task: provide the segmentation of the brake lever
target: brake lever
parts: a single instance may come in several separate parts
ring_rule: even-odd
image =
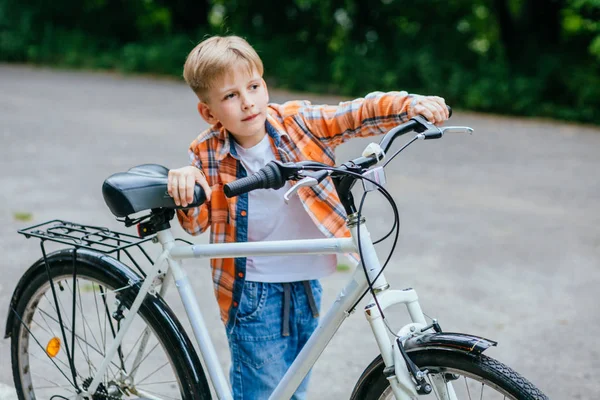
[[[330,172],[326,170],[321,171],[299,171],[296,175],[300,177],[304,176],[284,194],[284,200],[287,205],[291,197],[297,193],[300,188],[305,187],[310,187],[318,185],[320,182],[328,176]]]
[[[430,125],[429,129],[423,132],[417,134],[416,137],[423,140],[434,139],[438,139],[442,137],[446,133],[467,133],[472,134],[474,130],[472,128],[464,126],[456,126],[442,127],[438,127],[434,125]]]
[[[442,134],[449,133],[467,133],[471,135],[473,134],[474,130],[475,129],[465,126],[447,126],[449,127],[444,127],[440,128],[442,132]]]

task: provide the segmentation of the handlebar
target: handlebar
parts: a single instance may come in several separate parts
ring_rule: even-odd
[[[420,133],[426,130],[429,123],[425,118],[421,116],[417,116],[409,121],[394,128],[387,132],[383,138],[380,143],[380,147],[387,153],[392,144],[395,139],[409,132],[414,131]],[[452,108],[449,106],[447,106],[449,113],[449,119],[452,115]]]
[[[289,179],[294,177],[298,178],[298,172],[307,167],[320,167],[331,168],[328,165],[315,162],[288,163],[284,164],[278,161],[271,161],[264,167],[252,175],[231,182],[224,185],[224,192],[227,197],[234,197],[251,191],[257,189],[278,189],[284,186],[285,182]],[[397,138],[409,132],[414,131],[418,133],[426,132],[429,129],[434,126],[421,116],[417,116],[406,122],[393,128],[387,132],[380,142],[380,146],[386,154],[393,142]],[[375,164],[379,161],[375,156],[370,157],[360,157],[338,167],[338,169],[347,170],[354,167],[365,169]],[[439,136],[432,135],[426,138],[438,138],[442,136],[440,132]],[[452,116],[452,110],[448,105],[449,115]]]
[[[250,176],[239,179],[224,185],[224,192],[227,197],[232,197],[258,189],[278,189],[284,186],[286,179],[284,179],[278,166],[274,162],[270,162],[265,166],[254,174]]]

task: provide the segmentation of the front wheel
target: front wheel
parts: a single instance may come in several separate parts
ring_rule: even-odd
[[[509,367],[494,359],[481,354],[476,356],[463,353],[440,350],[423,350],[410,351],[409,356],[422,371],[427,370],[427,380],[434,390],[428,395],[419,396],[419,400],[424,399],[448,399],[448,393],[454,391],[456,400],[471,399],[478,399],[491,400],[497,399],[528,400],[549,400],[544,394],[526,379]],[[393,400],[394,396],[389,383],[383,373],[385,366],[380,355],[367,368],[359,380],[353,392],[351,399],[356,400]]]

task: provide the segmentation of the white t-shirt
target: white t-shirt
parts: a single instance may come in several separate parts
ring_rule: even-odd
[[[293,195],[287,205],[283,197],[286,191],[290,189],[291,183],[287,182],[280,190],[268,189],[258,189],[248,193],[248,242],[262,241],[323,238],[325,237],[309,217],[298,195]],[[314,255],[266,256],[248,257],[246,267],[246,280],[258,282],[290,282],[315,279],[321,278],[334,272],[337,260],[336,255]],[[242,164],[245,168],[248,176],[256,172],[269,162],[275,159],[268,134],[260,142],[251,148],[245,149],[235,143],[236,149]]]

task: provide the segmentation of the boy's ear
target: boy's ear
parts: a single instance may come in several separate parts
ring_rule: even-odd
[[[199,114],[200,114],[205,121],[211,125],[213,125],[219,122],[217,118],[214,117],[208,105],[209,104],[203,103],[205,102],[199,101],[197,106]]]

